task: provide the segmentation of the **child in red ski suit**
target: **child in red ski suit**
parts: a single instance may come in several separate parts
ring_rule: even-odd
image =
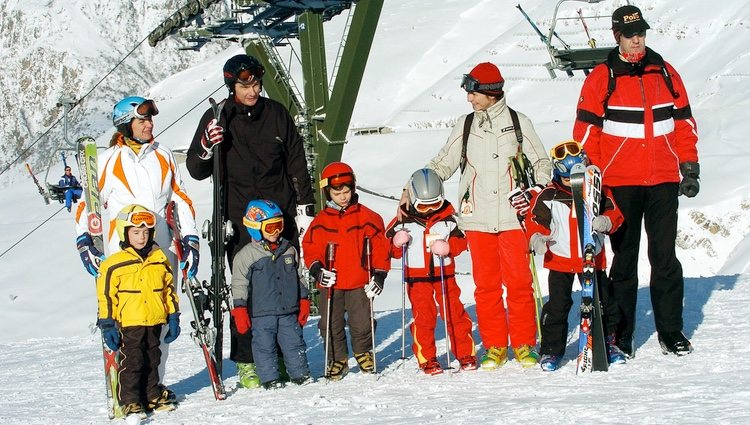
[[[330,336],[325,377],[332,381],[342,379],[348,372],[348,351],[345,328],[348,322],[353,352],[362,373],[375,373],[375,365],[370,304],[371,300],[382,292],[385,278],[390,268],[389,245],[385,236],[383,220],[378,214],[358,202],[355,177],[350,165],[335,161],[324,168],[320,185],[327,200],[325,208],[319,212],[304,235],[302,243],[305,263],[320,287],[321,315],[318,327],[326,345],[328,319],[330,306]],[[327,248],[330,243],[335,247],[335,257],[332,265],[327,258]],[[368,239],[370,246],[369,257],[366,245]],[[327,303],[330,295],[332,304]]]
[[[444,372],[436,356],[435,332],[438,312],[443,319],[444,303],[440,264],[441,257],[444,265],[442,273],[447,294],[447,322],[451,350],[463,370],[473,370],[477,369],[475,345],[472,336],[472,322],[460,300],[460,290],[455,279],[455,265],[453,258],[467,249],[467,242],[463,234],[458,228],[453,215],[455,211],[452,205],[444,199],[442,181],[432,169],[422,169],[413,174],[408,186],[411,202],[403,206],[404,218],[399,222],[395,217],[389,225],[385,235],[393,241],[392,258],[401,258],[405,251],[404,270],[408,296],[412,306],[413,322],[410,327],[413,340],[412,348],[421,369],[425,374],[434,375]]]

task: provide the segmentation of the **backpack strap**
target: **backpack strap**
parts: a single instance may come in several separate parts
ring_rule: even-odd
[[[508,107],[510,114],[515,133],[517,141],[519,145],[519,152],[522,152],[522,147],[523,137],[520,124],[519,122],[518,115],[516,111],[509,107]]]
[[[468,142],[468,138],[470,133],[470,129],[474,118],[474,112],[472,112],[466,116],[463,129],[462,144],[462,149],[460,163],[460,170],[463,175],[465,169],[467,160],[466,159],[467,146]]]

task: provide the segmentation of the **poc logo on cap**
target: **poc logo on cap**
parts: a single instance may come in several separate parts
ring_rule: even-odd
[[[631,13],[633,14],[623,16],[623,23],[626,24],[638,21],[642,18],[640,18],[640,13],[638,12]]]

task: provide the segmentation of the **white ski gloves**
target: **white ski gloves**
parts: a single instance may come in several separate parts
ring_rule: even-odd
[[[594,218],[591,225],[593,230],[599,233],[608,233],[612,228],[612,222],[608,216],[601,215]]]
[[[301,241],[302,237],[303,239],[304,234],[311,224],[313,220],[314,216],[314,208],[312,204],[307,204],[303,205],[297,205],[296,210],[295,222],[298,228],[298,235]]]
[[[545,255],[548,249],[547,242],[552,241],[552,235],[543,235],[540,233],[534,233],[530,238],[529,242],[529,246],[532,251],[539,255]]]

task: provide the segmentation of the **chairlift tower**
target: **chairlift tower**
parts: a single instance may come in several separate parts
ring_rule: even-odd
[[[326,164],[341,159],[348,129],[384,0],[345,1],[341,0],[233,0],[229,17],[206,24],[202,13],[221,0],[191,0],[149,34],[149,45],[154,46],[169,35],[178,35],[193,44],[185,49],[196,49],[213,40],[227,40],[240,42],[248,54],[257,58],[265,66],[264,88],[269,97],[285,105],[296,121],[300,133],[305,140],[308,167],[315,182],[319,180],[321,171]],[[336,60],[335,71],[329,87],[323,24],[345,11],[350,14]],[[301,91],[296,87],[288,69],[278,55],[276,47],[287,44],[289,39],[299,39],[303,86]],[[319,191],[314,190],[318,205],[322,207]]]

